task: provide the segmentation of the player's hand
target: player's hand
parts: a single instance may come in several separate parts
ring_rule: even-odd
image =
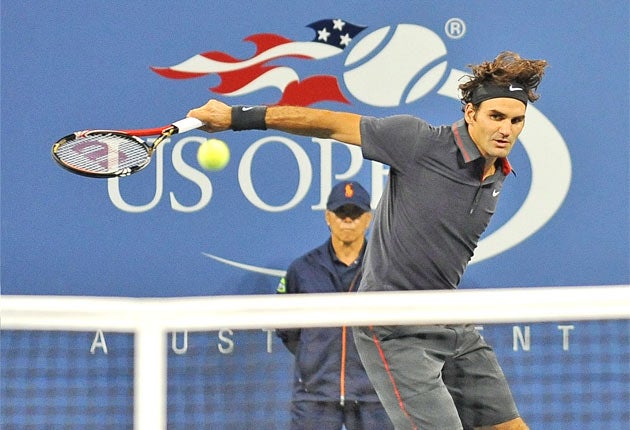
[[[200,129],[211,133],[230,129],[231,123],[231,106],[215,99],[211,99],[204,105],[198,108],[190,110],[186,117],[192,117],[203,121],[206,125],[200,128]]]

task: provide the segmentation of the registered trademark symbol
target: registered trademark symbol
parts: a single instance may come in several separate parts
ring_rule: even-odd
[[[444,30],[447,36],[452,39],[460,39],[465,35],[466,31],[466,24],[462,19],[458,18],[451,18],[445,23]]]

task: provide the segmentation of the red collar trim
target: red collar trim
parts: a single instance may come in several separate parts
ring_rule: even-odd
[[[466,163],[470,162],[472,159],[471,155],[468,152],[465,147],[461,136],[459,132],[458,122],[456,122],[452,124],[452,129],[455,139],[455,141],[461,152],[463,156]]]
[[[512,171],[512,167],[507,158],[500,158],[502,171],[505,176],[509,175]]]

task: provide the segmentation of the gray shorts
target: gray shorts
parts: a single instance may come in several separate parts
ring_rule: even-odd
[[[439,325],[435,326],[394,326],[360,327],[354,328],[354,339],[365,368],[386,410],[397,430],[410,429],[452,430],[469,429],[478,426],[487,426],[504,422],[517,418],[519,414],[504,375],[491,348],[471,325]]]

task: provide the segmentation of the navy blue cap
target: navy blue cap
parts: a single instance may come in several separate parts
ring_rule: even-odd
[[[366,212],[371,210],[371,200],[368,193],[358,182],[352,181],[345,181],[334,186],[329,195],[327,203],[327,210],[334,211],[345,205],[354,205],[360,208]]]

